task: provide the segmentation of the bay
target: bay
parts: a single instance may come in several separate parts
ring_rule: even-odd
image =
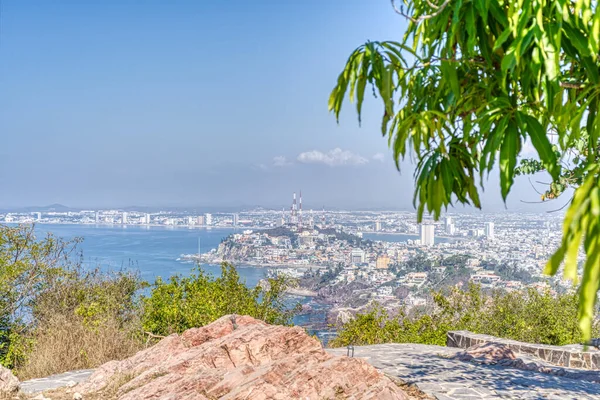
[[[65,239],[82,238],[79,248],[82,252],[84,265],[92,267],[98,266],[105,270],[113,270],[126,269],[139,271],[144,281],[153,282],[159,276],[164,279],[174,275],[188,275],[196,265],[192,263],[185,263],[177,259],[183,254],[197,253],[200,248],[203,253],[216,248],[223,239],[238,230],[232,229],[191,229],[180,227],[101,225],[49,225],[37,224],[36,231],[37,235],[49,233]],[[240,276],[248,286],[253,287],[265,276],[266,269],[246,266],[237,266]],[[220,266],[203,264],[202,269],[215,276],[220,276]]]
[[[217,248],[221,241],[231,234],[240,231],[232,228],[194,228],[150,226],[60,224],[37,224],[35,228],[38,238],[49,233],[67,240],[78,238],[82,240],[78,247],[81,252],[83,265],[91,268],[98,267],[105,271],[132,270],[140,273],[141,278],[151,283],[159,276],[166,279],[174,275],[189,275],[197,264],[181,261],[181,255],[197,253],[199,249],[203,253]],[[294,324],[305,327],[312,334],[317,334],[325,343],[331,331],[326,328],[326,323],[328,307],[313,302],[311,298],[295,296],[290,296],[285,302],[291,307],[298,303],[309,305],[313,311],[293,317]],[[242,281],[249,287],[255,287],[260,280],[266,277],[268,268],[238,265],[236,267]],[[201,269],[215,277],[220,276],[221,270],[219,265],[202,264]]]

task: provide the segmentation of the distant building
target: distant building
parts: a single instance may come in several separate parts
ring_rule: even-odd
[[[203,226],[204,224],[205,226],[205,217],[203,216],[197,216],[197,225]]]
[[[426,272],[411,272],[406,275],[407,283],[412,286],[414,285],[418,286],[422,285],[426,282],[428,275]]]
[[[422,224],[421,227],[420,235],[421,241],[420,239],[421,245],[427,246],[431,246],[434,245],[435,240],[434,233],[434,225],[428,224]]]
[[[492,222],[486,222],[485,227],[485,236],[489,239],[494,239],[494,223]]]
[[[387,256],[381,256],[377,258],[376,263],[376,268],[379,269],[388,269],[389,264],[390,262],[390,258]]]
[[[148,213],[146,213],[144,217],[144,224],[149,225],[151,220],[150,219],[150,214]]]
[[[122,224],[127,224],[128,222],[128,214],[127,212],[123,212],[122,215]]]
[[[382,226],[380,221],[376,221],[375,224],[375,231],[381,231],[381,226]]]
[[[194,218],[190,216],[188,217],[187,218],[187,225],[190,225],[188,226],[194,225]]]
[[[496,275],[493,271],[482,271],[478,273],[471,276],[470,279],[473,282],[483,284],[493,284],[501,280],[500,276]]]
[[[100,214],[97,210],[95,213],[95,223],[99,223],[100,221]]]
[[[351,254],[351,263],[354,264],[360,264],[365,262],[365,254],[364,250],[360,249],[352,249]]]
[[[234,227],[238,226],[239,222],[239,214],[235,213],[232,216],[232,224]]]
[[[449,217],[449,216],[445,218],[445,225],[444,223],[445,233],[448,235],[454,235],[455,233],[455,226],[452,217]]]
[[[205,213],[204,217],[205,221],[205,224],[208,226],[212,225],[212,214],[208,213]]]

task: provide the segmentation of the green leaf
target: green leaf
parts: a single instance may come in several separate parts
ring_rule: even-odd
[[[502,33],[496,40],[494,44],[493,51],[495,51],[501,47],[506,41],[510,36],[512,32],[511,28],[506,28]]]
[[[505,201],[514,181],[515,168],[518,154],[520,150],[520,136],[515,122],[512,119],[508,124],[500,150],[500,169],[501,193],[504,200]]]
[[[554,180],[558,179],[560,172],[560,165],[558,164],[558,160],[546,133],[545,129],[542,126],[537,119],[525,114],[521,114],[522,119],[526,124],[527,129],[533,145],[537,152],[545,168],[551,175]]]

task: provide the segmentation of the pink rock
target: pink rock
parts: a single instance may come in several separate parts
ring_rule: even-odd
[[[223,399],[227,400],[242,399],[254,400],[271,399],[312,399],[335,398],[384,400],[407,399],[403,391],[388,378],[362,359],[333,356],[324,351],[319,341],[308,336],[302,328],[270,325],[246,316],[237,316],[234,327],[230,316],[226,316],[204,327],[191,329],[180,335],[171,335],[152,347],[142,351],[127,360],[104,364],[85,382],[75,389],[83,394],[100,391],[119,379],[131,379],[119,388],[117,395],[120,400],[155,399]]]
[[[10,370],[0,365],[0,394],[9,394],[18,391],[20,384],[19,380],[14,376]]]

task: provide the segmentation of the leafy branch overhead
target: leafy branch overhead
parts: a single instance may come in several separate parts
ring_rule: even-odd
[[[439,218],[441,211],[456,202],[481,207],[479,193],[485,177],[496,165],[500,173],[500,190],[505,201],[516,175],[546,171],[553,181],[542,200],[555,198],[571,186],[576,190],[566,215],[561,246],[549,262],[546,271],[554,274],[565,260],[565,277],[576,280],[577,276],[577,254],[582,243],[586,254],[580,297],[580,318],[585,337],[590,335],[590,322],[600,279],[600,118],[598,112],[600,97],[600,11],[592,0],[518,0],[514,1],[480,0],[408,1],[391,1],[395,11],[406,18],[407,27],[404,36],[398,41],[368,42],[358,47],[350,56],[329,98],[329,108],[338,118],[346,95],[355,103],[360,124],[366,87],[384,103],[381,132],[388,140],[398,167],[408,152],[417,160],[414,201],[420,222],[425,211]],[[525,141],[530,141],[538,156],[536,160],[524,160],[516,166]]]

